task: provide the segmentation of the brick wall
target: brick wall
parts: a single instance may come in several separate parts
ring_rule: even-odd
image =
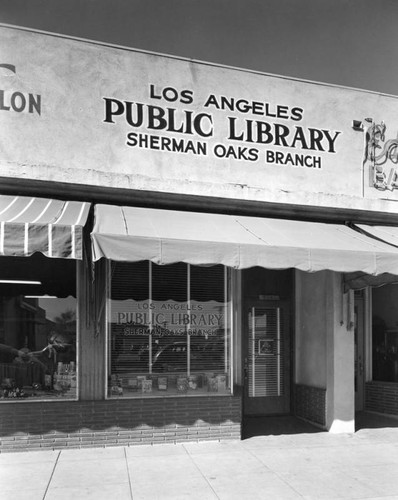
[[[398,383],[372,381],[367,383],[366,382],[365,397],[365,408],[366,410],[395,415],[398,415]]]
[[[326,422],[326,389],[323,389],[310,386],[296,384],[294,388],[295,404],[295,415],[322,426],[325,426]]]
[[[84,402],[12,402],[0,403],[0,452],[6,451],[116,446],[126,446],[142,444],[152,444],[165,442],[172,443],[188,441],[239,439],[241,434],[241,396],[220,397],[139,399],[128,399]]]

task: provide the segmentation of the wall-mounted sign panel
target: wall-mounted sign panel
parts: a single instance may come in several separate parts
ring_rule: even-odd
[[[373,93],[295,80],[213,65],[1,26],[0,86],[0,176],[189,194],[338,207],[395,210],[395,204],[384,200],[398,200],[398,179],[395,167],[397,154],[395,141],[389,141],[398,131],[398,98]]]

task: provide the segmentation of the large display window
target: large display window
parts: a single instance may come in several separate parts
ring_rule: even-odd
[[[0,377],[1,391],[0,396],[2,401],[62,399],[75,399],[77,395],[77,364],[76,349],[77,327],[76,274],[76,262],[71,260],[53,259],[37,254],[31,257],[0,257]]]
[[[388,284],[372,290],[372,377],[374,381],[394,382],[398,382],[398,284]]]
[[[231,322],[230,275],[225,266],[194,266],[183,263],[161,266],[146,261],[135,263],[110,263],[110,296],[108,314],[108,396],[113,398],[125,397],[184,396],[194,395],[231,394],[231,342]]]

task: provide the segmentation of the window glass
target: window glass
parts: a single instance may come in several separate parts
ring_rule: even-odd
[[[2,400],[63,399],[75,399],[77,394],[76,383],[76,262],[46,258],[40,254],[29,258],[22,258],[0,257],[0,375],[1,391],[0,396]]]
[[[180,263],[164,266],[160,266],[146,262],[133,263],[111,263],[111,287],[108,346],[108,397],[147,397],[172,395],[229,394],[231,389],[230,376],[230,318],[229,280],[227,270],[222,266],[199,267]]]
[[[394,284],[388,284],[372,290],[372,364],[373,380],[391,382],[398,382],[398,285]]]

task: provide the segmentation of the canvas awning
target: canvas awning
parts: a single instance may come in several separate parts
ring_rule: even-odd
[[[362,289],[368,286],[377,287],[390,283],[398,283],[398,275],[390,273],[384,273],[377,276],[371,276],[361,272],[356,272],[347,274],[346,273],[344,280],[346,289],[350,288],[353,289]],[[375,239],[375,240],[385,242],[398,248],[398,227],[376,225],[354,224],[351,226],[365,235]]]
[[[398,227],[391,226],[373,225],[355,224],[354,227],[360,230],[364,234],[397,247],[398,249]]]
[[[398,275],[391,274],[385,273],[375,276],[370,275],[360,272],[354,272],[352,273],[346,273],[344,276],[344,287],[346,291],[350,289],[356,290],[360,290],[365,288],[369,286],[372,287],[379,287],[383,285],[390,284],[398,284]]]
[[[176,262],[184,262],[196,265],[222,264],[237,269],[259,266],[271,269],[295,268],[306,271],[332,270],[342,272],[361,271],[368,274],[376,275],[387,272],[398,274],[398,249],[360,233],[344,225],[217,214],[185,212],[144,208],[95,205],[95,221],[92,237],[94,261],[103,257],[117,261],[134,261],[149,260],[157,264],[168,264]]]
[[[82,259],[82,230],[87,218],[90,207],[89,203],[30,197],[10,196],[0,195],[0,255],[9,256],[29,256],[36,252],[40,252],[49,257]]]

